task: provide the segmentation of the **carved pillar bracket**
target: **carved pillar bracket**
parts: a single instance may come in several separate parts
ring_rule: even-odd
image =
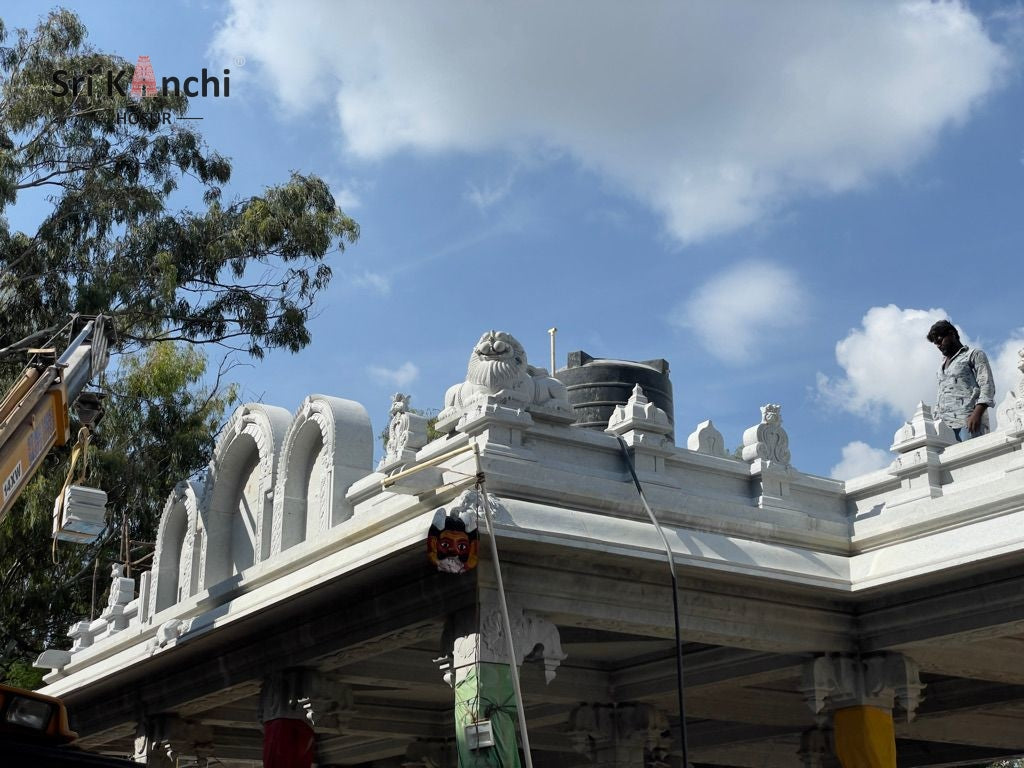
[[[378,465],[378,471],[386,472],[398,466],[415,461],[417,450],[425,446],[428,441],[427,417],[412,412],[410,405],[411,396],[400,393],[395,393],[390,409],[390,418],[387,430],[388,437],[385,454]]]
[[[714,426],[711,420],[706,420],[699,424],[694,432],[689,435],[687,442],[687,446],[690,450],[713,456],[726,457],[726,453],[723,435]]]
[[[902,709],[906,721],[910,722],[914,719],[925,685],[920,682],[918,665],[911,659],[899,653],[886,653],[867,657],[841,656],[821,656],[808,663],[804,668],[802,690],[808,704],[821,725],[826,723],[830,713],[838,709],[857,706],[870,706],[892,711],[897,704]]]
[[[160,714],[144,720],[136,734],[133,760],[162,768],[176,765],[182,757],[194,757],[206,760],[214,755],[214,742],[212,727],[183,719],[173,714]]]
[[[264,678],[259,703],[258,716],[261,723],[277,719],[287,719],[302,720],[313,728],[340,729],[343,719],[352,713],[352,694],[350,688],[311,668],[295,667],[270,673]]]
[[[510,619],[516,656],[516,666],[522,665],[526,661],[540,660],[544,666],[546,683],[554,681],[558,665],[568,656],[562,651],[558,628],[547,619],[510,606]],[[480,625],[480,661],[508,664],[508,654],[502,618],[498,606],[481,606]]]
[[[668,765],[668,752],[671,742],[668,721],[664,713],[648,704],[636,703],[617,704],[584,704],[570,712],[569,731],[575,749],[589,758],[596,768],[653,768]]]

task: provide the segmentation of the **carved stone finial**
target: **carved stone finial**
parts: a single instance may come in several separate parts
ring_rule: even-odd
[[[455,424],[460,416],[470,411],[474,405],[487,398],[493,398],[498,405],[530,411],[546,411],[568,416],[571,412],[567,391],[563,383],[548,375],[546,370],[529,365],[524,348],[516,338],[506,332],[493,330],[484,333],[471,352],[465,381],[448,389],[445,396],[445,406],[438,417],[438,429],[442,430]]]
[[[385,471],[399,464],[415,460],[416,451],[426,445],[428,441],[427,417],[412,412],[410,406],[411,395],[395,392],[390,409],[390,418],[387,430],[388,438],[385,453],[378,466],[378,471]]]
[[[781,405],[775,404],[767,404],[761,407],[761,422],[744,431],[742,457],[747,463],[760,460],[770,466],[774,464],[788,467],[791,459],[788,435],[782,426]]]
[[[934,418],[931,407],[919,401],[911,421],[908,421],[895,433],[891,450],[903,454],[923,447],[934,448],[943,448],[957,442],[952,430],[943,420]]]
[[[691,450],[713,456],[727,456],[723,436],[714,426],[711,420],[706,420],[699,424],[694,432],[689,435],[686,446]]]
[[[668,435],[672,430],[672,426],[665,411],[654,404],[645,396],[641,387],[637,384],[627,402],[616,406],[609,420],[606,432],[617,435],[621,435],[631,431],[644,432],[661,435]]]

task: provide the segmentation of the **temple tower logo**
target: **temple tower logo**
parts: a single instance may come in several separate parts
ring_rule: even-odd
[[[153,97],[157,95],[158,90],[155,76],[149,56],[139,55],[131,83],[130,93],[133,97],[140,98]]]

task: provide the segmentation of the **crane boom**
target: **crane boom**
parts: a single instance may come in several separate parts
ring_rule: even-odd
[[[108,359],[108,338],[104,315],[89,319],[58,359],[54,349],[38,350],[15,384],[0,403],[0,522],[4,518],[51,448],[56,445],[63,445],[70,439],[70,423],[68,409],[92,377],[104,369]]]

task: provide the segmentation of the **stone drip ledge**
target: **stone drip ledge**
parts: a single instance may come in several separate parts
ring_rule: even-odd
[[[105,621],[77,622],[68,634],[76,641],[70,650],[47,649],[35,664],[52,670],[43,680],[51,685],[70,676],[77,678],[87,670],[106,669],[109,660],[129,656],[134,664],[222,625],[236,620],[379,559],[385,555],[421,542],[433,514],[433,506],[416,503],[409,497],[397,497],[390,515],[380,516],[369,525],[356,517],[332,530],[330,539],[293,548],[274,560],[257,564],[230,579],[180,601],[151,616],[133,611],[129,621],[115,632],[108,629]],[[149,572],[142,574],[139,593],[128,605],[137,606],[148,603]],[[120,579],[131,583],[130,590],[134,592],[135,579]],[[120,583],[122,596],[127,587]],[[91,680],[96,671],[89,671]]]
[[[947,531],[955,531],[994,518],[1008,517],[1024,508],[1024,487],[1019,480],[1009,478],[1000,484],[986,484],[984,493],[953,493],[935,498],[923,498],[914,503],[890,509],[881,504],[875,509],[864,512],[854,520],[851,544],[855,553],[867,552],[897,543],[907,542]]]

